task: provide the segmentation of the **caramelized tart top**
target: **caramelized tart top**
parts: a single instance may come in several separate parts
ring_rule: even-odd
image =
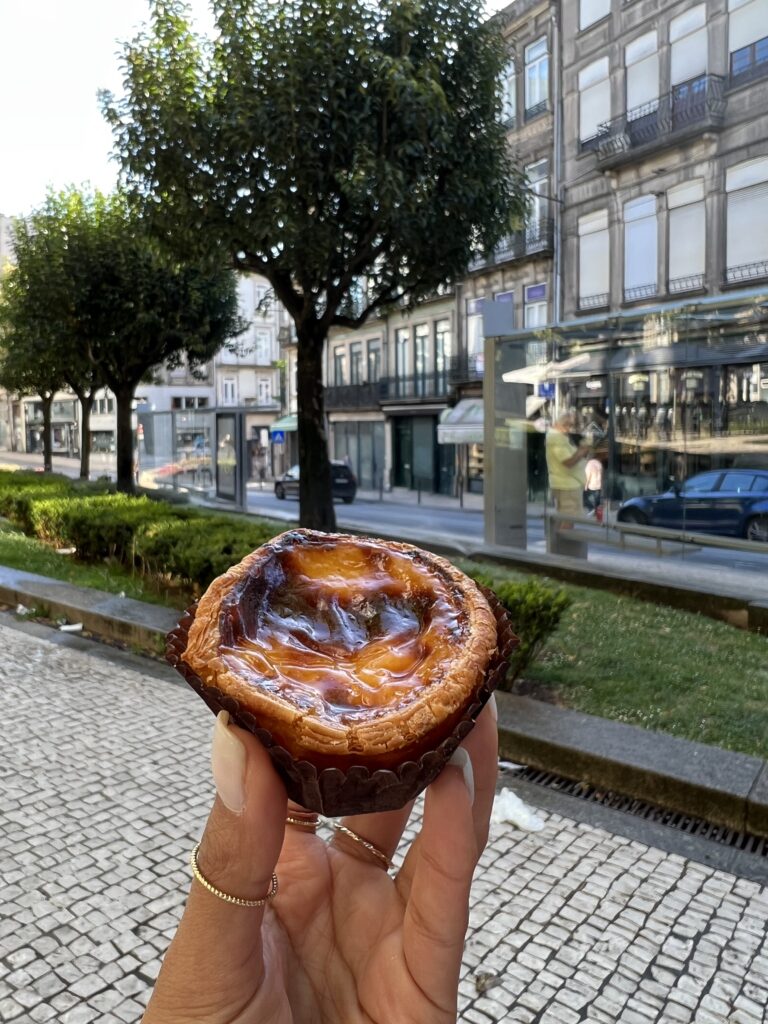
[[[442,722],[449,724],[471,697],[496,648],[496,622],[477,586],[445,560],[406,544],[294,529],[272,540],[213,582],[198,606],[184,659],[202,680],[230,695],[295,756],[378,754],[417,744]]]

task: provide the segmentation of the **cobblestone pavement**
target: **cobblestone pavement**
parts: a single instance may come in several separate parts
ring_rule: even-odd
[[[0,912],[0,1021],[123,1024],[139,1021],[189,887],[186,860],[213,796],[207,764],[211,717],[190,690],[142,671],[138,661],[116,663],[0,624],[0,681],[4,751],[0,764],[2,902]],[[477,877],[461,987],[461,1021],[471,1024],[501,1021],[547,1024],[667,1024],[763,1024],[768,1003],[768,891],[761,886],[550,812],[543,833],[522,834],[509,827],[495,827]]]

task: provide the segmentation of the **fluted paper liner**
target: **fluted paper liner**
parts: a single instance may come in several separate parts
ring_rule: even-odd
[[[421,755],[417,761],[406,761],[396,768],[371,770],[361,765],[342,770],[337,768],[318,769],[308,761],[295,759],[287,750],[275,743],[269,731],[263,728],[252,714],[242,709],[239,703],[216,687],[205,684],[182,659],[188,640],[188,632],[196,614],[196,604],[187,609],[177,627],[167,635],[166,659],[184,678],[216,715],[221,710],[227,710],[235,724],[254,734],[267,749],[291,799],[306,808],[329,817],[399,809],[422,792],[439,774],[459,744],[471,730],[478,715],[494,690],[502,683],[509,669],[509,658],[519,643],[505,610],[492,591],[480,587],[497,621],[497,650],[491,661],[471,703],[453,730],[436,748]]]

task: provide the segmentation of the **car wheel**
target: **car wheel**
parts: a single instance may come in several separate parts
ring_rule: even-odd
[[[284,500],[286,496],[285,490],[282,484],[279,483],[275,485],[275,497],[281,500]]]
[[[768,543],[768,516],[756,516],[749,520],[746,526],[745,535],[747,540],[757,542]]]
[[[353,497],[343,497],[342,500],[345,504],[350,504],[354,501]]]
[[[620,521],[622,522],[641,526],[645,526],[649,525],[647,516],[640,511],[634,508],[628,508],[621,514]]]

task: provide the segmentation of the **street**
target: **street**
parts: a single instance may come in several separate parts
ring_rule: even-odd
[[[75,1024],[137,1024],[182,909],[189,885],[187,857],[201,830],[214,792],[208,764],[212,717],[192,691],[163,666],[1,616],[2,730],[9,739],[4,760],[0,854],[4,885],[0,925],[0,1022]],[[644,842],[553,810],[539,810],[546,828],[527,834],[507,824],[496,824],[476,875],[460,990],[460,1020],[466,1024],[517,1022],[524,1024],[686,1024],[761,1024],[768,999],[768,890],[757,883],[657,847],[651,832]],[[413,839],[419,824],[416,812],[402,845]]]

